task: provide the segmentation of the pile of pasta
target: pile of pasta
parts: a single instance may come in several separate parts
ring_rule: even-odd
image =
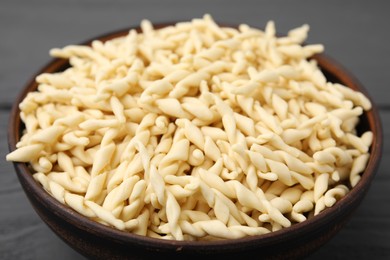
[[[25,125],[25,129],[16,149],[7,155],[7,161],[29,162],[34,171],[33,176],[54,198],[90,219],[126,232],[163,239],[182,240],[204,240],[233,239],[273,232],[306,220],[331,207],[357,184],[368,162],[373,133],[368,131],[359,135],[356,130],[360,115],[371,108],[370,100],[361,93],[337,83],[328,82],[315,60],[309,58],[325,49],[321,44],[303,44],[307,37],[310,26],[304,25],[289,31],[285,36],[277,36],[274,21],[269,21],[263,30],[242,24],[235,28],[220,26],[207,14],[202,17],[156,29],[148,19],[140,22],[141,31],[131,30],[127,35],[103,42],[98,40],[93,41],[90,46],[72,45],[49,51],[52,56],[69,60],[70,67],[58,73],[44,73],[37,76],[38,90],[28,94],[20,104],[20,115]]]

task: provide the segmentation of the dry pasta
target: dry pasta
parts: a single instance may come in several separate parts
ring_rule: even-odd
[[[324,50],[321,44],[303,45],[310,27],[306,25],[291,30],[285,37],[277,37],[274,23],[270,20],[263,31],[243,24],[236,29],[218,26],[209,14],[201,18],[157,29],[147,20],[141,21],[141,31],[131,30],[127,35],[103,42],[96,40],[89,46],[72,45],[50,51],[52,56],[69,60],[71,66],[63,72],[41,74],[36,79],[39,85],[37,91],[29,93],[20,104],[20,115],[25,125],[24,133],[15,150],[6,155],[7,161],[29,162],[35,171],[34,177],[54,198],[92,220],[127,232],[164,239],[187,240],[205,240],[230,239],[263,234],[285,228],[318,214],[335,203],[357,184],[366,166],[373,137],[370,131],[360,134],[356,130],[360,115],[371,108],[370,101],[362,94],[337,83],[328,82],[318,66],[310,57]]]

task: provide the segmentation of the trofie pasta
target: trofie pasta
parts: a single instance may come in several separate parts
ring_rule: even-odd
[[[371,132],[359,133],[355,129],[363,112],[371,108],[370,101],[362,94],[340,84],[327,81],[316,62],[310,58],[324,49],[321,44],[304,45],[309,29],[308,24],[292,30],[285,36],[277,37],[274,23],[270,20],[263,31],[243,24],[235,28],[223,27],[216,24],[211,16],[207,14],[201,18],[157,29],[147,19],[141,22],[141,31],[131,30],[127,35],[103,42],[96,40],[89,46],[72,45],[49,51],[52,56],[69,60],[70,67],[58,73],[43,73],[36,78],[38,90],[28,94],[20,105],[20,115],[26,127],[16,149],[7,155],[6,160],[29,163],[35,171],[34,177],[54,198],[90,219],[123,231],[156,238],[179,240],[203,240],[232,239],[272,232],[306,220],[332,206],[359,182],[360,175],[366,166],[373,137]]]

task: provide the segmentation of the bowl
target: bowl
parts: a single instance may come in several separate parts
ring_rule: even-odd
[[[237,239],[213,241],[187,241],[165,240],[137,235],[120,231],[93,221],[79,214],[70,208],[60,203],[45,191],[32,177],[32,171],[26,163],[13,162],[17,176],[26,195],[35,210],[42,220],[64,241],[75,250],[86,257],[94,259],[146,259],[157,257],[181,258],[188,256],[207,258],[225,257],[232,258],[259,256],[264,259],[295,259],[308,256],[332,238],[348,221],[365,196],[375,176],[381,156],[382,148],[382,127],[377,108],[366,90],[357,79],[335,60],[323,54],[318,54],[313,57],[318,63],[323,72],[329,81],[343,84],[366,95],[372,103],[372,109],[362,115],[357,130],[361,132],[369,130],[373,132],[373,142],[370,150],[371,154],[366,168],[362,174],[362,178],[354,188],[334,205],[316,216],[305,221],[277,231],[258,236],[253,236]],[[8,137],[9,151],[16,150],[16,144],[20,138],[24,127],[19,114],[20,112],[18,105],[28,93],[37,89],[37,84],[34,76],[21,92],[15,101],[11,112],[8,131]],[[46,72],[51,73],[63,70],[69,66],[68,61],[61,59],[53,59],[35,75]],[[110,33],[94,38],[104,41],[127,34],[130,28],[125,29]],[[154,25],[157,29],[173,23]],[[91,44],[92,40],[82,43],[86,45]]]

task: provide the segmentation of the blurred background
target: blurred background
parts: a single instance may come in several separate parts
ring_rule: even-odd
[[[44,65],[50,60],[49,49],[70,44],[76,44],[109,32],[138,25],[142,19],[147,19],[154,23],[182,21],[199,18],[208,12],[217,22],[229,24],[245,23],[251,26],[263,29],[268,20],[274,20],[278,33],[285,34],[289,30],[307,23],[310,27],[307,43],[324,43],[325,53],[337,60],[360,80],[380,110],[384,133],[383,158],[376,177],[365,199],[346,227],[329,242],[308,259],[390,259],[390,175],[387,171],[390,167],[390,159],[388,139],[390,132],[390,85],[390,53],[389,48],[390,2],[382,0],[360,1],[347,0],[341,1],[298,0],[292,1],[273,0],[266,1],[234,0],[163,0],[126,1],[122,0],[36,0],[32,1],[10,0],[0,0],[0,7],[0,168],[0,259],[84,259],[58,238],[39,218],[30,205],[18,182],[11,163],[5,162],[5,156],[8,152],[6,133],[9,113],[14,100],[27,81]]]

